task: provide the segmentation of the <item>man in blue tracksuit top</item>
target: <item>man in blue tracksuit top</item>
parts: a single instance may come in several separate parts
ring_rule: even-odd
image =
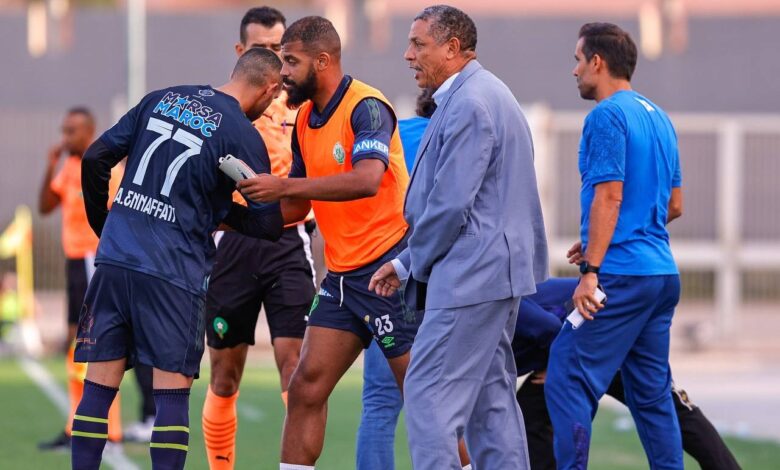
[[[629,35],[613,24],[592,23],[581,27],[575,53],[577,63],[573,71],[582,98],[595,100],[598,104],[586,117],[579,152],[579,168],[581,176],[581,242],[574,245],[568,254],[570,262],[579,264],[582,276],[573,296],[574,303],[587,321],[575,330],[567,321],[552,346],[545,393],[554,432],[555,457],[559,469],[586,469],[592,421],[600,400],[619,368],[624,384],[626,402],[632,413],[651,469],[683,469],[681,435],[671,395],[671,375],[668,361],[671,320],[680,295],[679,274],[670,249],[666,223],[681,214],[681,178],[676,136],[670,120],[661,108],[631,89],[630,80],[636,64],[637,50]],[[596,300],[594,291],[600,283],[609,298],[605,306]]]

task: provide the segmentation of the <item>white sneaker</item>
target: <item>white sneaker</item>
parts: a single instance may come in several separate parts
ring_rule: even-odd
[[[123,433],[123,440],[127,442],[150,442],[151,440],[154,423],[154,417],[149,417],[144,421],[134,422],[125,429]]]
[[[123,454],[123,445],[119,442],[107,441],[103,453],[104,456],[115,456]]]

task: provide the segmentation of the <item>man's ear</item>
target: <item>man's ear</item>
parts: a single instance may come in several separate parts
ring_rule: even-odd
[[[600,71],[605,67],[605,63],[599,54],[595,53],[597,54],[594,54],[590,61],[595,71]]]
[[[275,98],[276,98],[280,95],[282,87],[281,86],[281,82],[277,81],[274,81],[269,84],[267,89],[267,93],[269,93]]]
[[[447,42],[447,59],[451,59],[457,56],[461,53],[461,47],[459,39],[452,37]]]
[[[234,48],[237,55],[239,58],[245,51],[244,45],[239,42],[235,44]]]
[[[330,54],[326,52],[320,52],[315,60],[315,69],[319,72],[323,71],[328,68],[331,60]]]

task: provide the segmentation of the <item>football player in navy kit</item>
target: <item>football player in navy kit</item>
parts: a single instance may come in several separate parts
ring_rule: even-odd
[[[189,434],[188,406],[190,386],[197,375],[204,348],[203,306],[215,251],[211,234],[222,222],[247,235],[275,240],[282,234],[282,219],[278,204],[259,204],[248,201],[248,208],[231,201],[235,183],[218,169],[219,159],[230,154],[243,160],[257,173],[270,173],[270,164],[264,143],[252,123],[279,93],[281,62],[273,52],[255,48],[239,58],[228,83],[215,89],[208,85],[172,87],[150,93],[92,145],[84,156],[82,174],[85,203],[91,227],[101,237],[96,259],[97,267],[80,316],[75,360],[89,363],[83,396],[73,422],[72,468],[77,469],[98,469],[106,437],[106,417],[125,370],[137,363],[152,365],[156,415],[150,447],[153,468],[182,469],[186,458]],[[109,171],[126,155],[126,172],[109,214],[106,208]]]

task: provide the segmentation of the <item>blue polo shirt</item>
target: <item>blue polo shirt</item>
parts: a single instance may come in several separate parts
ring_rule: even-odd
[[[398,124],[400,136],[404,151],[404,157],[408,172],[411,174],[422,137],[430,121],[429,118],[416,116],[411,118],[399,120]]]
[[[615,231],[601,267],[601,273],[627,275],[665,275],[678,273],[669,244],[669,236],[666,225],[671,189],[682,185],[676,133],[666,113],[648,99],[633,91],[619,91],[607,99],[601,101],[586,117],[579,149],[579,168],[581,176],[581,237],[583,248],[587,245],[591,206],[597,184],[612,181],[623,181],[623,199]]]

